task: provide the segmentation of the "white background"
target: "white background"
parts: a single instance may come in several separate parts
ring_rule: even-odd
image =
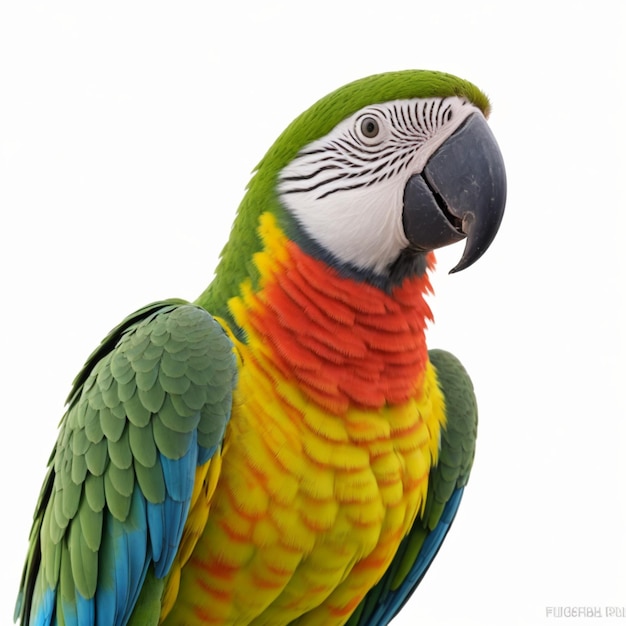
[[[452,277],[445,272],[460,258],[461,245],[440,252],[433,307],[437,321],[429,345],[449,348],[464,360],[474,379],[480,404],[479,446],[474,471],[456,523],[426,579],[395,624],[462,625],[549,624],[545,606],[626,606],[626,440],[624,386],[625,238],[625,3],[616,0],[507,2],[482,0],[347,2],[217,2],[42,2],[7,0],[0,7],[0,203],[2,436],[0,442],[2,503],[0,622],[10,623],[32,513],[70,383],[90,351],[113,325],[141,305],[165,297],[195,298],[208,283],[251,170],[284,126],[322,95],[355,78],[383,71],[408,68],[441,69],[472,80],[493,99],[492,127],[506,159],[510,196],[502,228],[488,254],[470,269]],[[577,626],[600,620],[568,619]]]

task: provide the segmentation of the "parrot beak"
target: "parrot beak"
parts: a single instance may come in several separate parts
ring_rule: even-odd
[[[428,161],[421,173],[413,175],[408,181],[404,193],[403,224],[405,235],[411,244],[421,250],[432,250],[467,238],[467,242],[461,259],[450,273],[462,270],[470,266],[483,255],[495,237],[503,216],[506,198],[506,175],[503,159],[495,139],[484,117],[475,112],[441,145]]]

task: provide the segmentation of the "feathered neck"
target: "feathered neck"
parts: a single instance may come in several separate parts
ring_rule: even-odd
[[[389,293],[368,283],[342,276],[331,266],[307,254],[280,229],[273,214],[268,212],[261,216],[259,228],[263,249],[252,257],[258,280],[247,279],[240,286],[240,294],[228,301],[230,315],[237,327],[235,331],[245,344],[255,343],[259,358],[269,358],[285,380],[297,380],[298,385],[310,399],[331,412],[340,414],[351,405],[371,409],[405,402],[419,391],[427,359],[424,331],[432,314],[424,298],[431,289],[427,274],[407,278]]]

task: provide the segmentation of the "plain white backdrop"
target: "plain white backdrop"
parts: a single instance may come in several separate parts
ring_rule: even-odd
[[[0,228],[3,433],[0,442],[2,504],[0,622],[10,624],[32,514],[70,384],[86,357],[110,328],[141,305],[165,297],[195,298],[209,282],[251,170],[282,129],[300,112],[329,91],[356,78],[383,71],[408,68],[440,69],[470,79],[488,93],[493,103],[492,126],[508,165],[509,201],[501,231],[487,255],[465,273],[446,275],[460,257],[462,245],[441,251],[432,304],[436,319],[428,343],[455,351],[473,375],[480,404],[479,446],[473,474],[455,525],[422,585],[394,625],[467,626],[551,624],[546,606],[626,607],[626,404],[624,391],[626,231],[625,172],[625,4],[614,0],[501,2],[497,1],[271,2],[266,0],[231,2],[43,2],[8,0],[0,6]],[[598,618],[566,620],[580,626]],[[604,619],[601,623],[626,623],[626,619]]]

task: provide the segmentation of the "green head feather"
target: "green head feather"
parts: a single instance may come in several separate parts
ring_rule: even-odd
[[[228,300],[239,293],[239,285],[248,276],[255,280],[256,272],[252,262],[252,255],[262,247],[257,233],[258,217],[266,211],[272,211],[280,216],[282,212],[276,192],[277,175],[305,146],[329,133],[340,122],[366,106],[399,99],[459,96],[468,100],[488,115],[490,108],[488,98],[472,83],[446,73],[422,70],[405,70],[374,75],[350,83],[325,96],[295,119],[278,138],[260,162],[242,200],[227,244],[222,252],[215,279],[204,293],[196,301],[215,315],[230,319],[227,307]]]
[[[277,173],[291,161],[303,147],[327,134],[340,122],[364,107],[393,100],[403,99],[458,96],[469,100],[488,116],[490,106],[487,97],[471,83],[446,73],[421,70],[406,70],[369,76],[345,85],[321,99],[292,122],[278,138],[257,167],[257,175],[252,182],[256,183],[260,177],[265,184],[273,184]]]

